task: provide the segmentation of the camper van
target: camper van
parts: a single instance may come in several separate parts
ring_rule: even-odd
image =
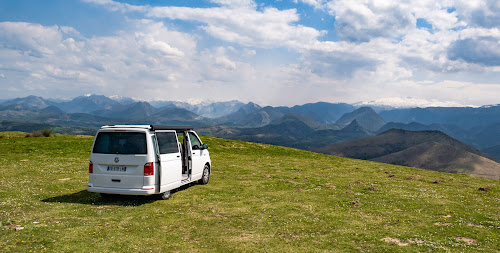
[[[204,184],[208,183],[211,170],[211,162],[207,144],[203,143],[191,126],[136,125],[114,125],[101,127],[95,137],[91,152],[89,166],[89,182],[87,188],[88,192],[95,192],[105,196],[111,194],[134,195],[147,195],[158,194],[164,199],[169,199],[172,190],[193,182]]]

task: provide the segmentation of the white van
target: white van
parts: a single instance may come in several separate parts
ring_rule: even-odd
[[[204,185],[208,183],[211,170],[211,162],[207,145],[203,143],[190,126],[135,125],[114,125],[101,127],[95,137],[90,157],[89,168],[89,182],[87,188],[88,192],[97,192],[104,196],[108,194],[139,195],[145,195],[160,194],[163,199],[169,199],[171,191],[183,185],[197,181]]]

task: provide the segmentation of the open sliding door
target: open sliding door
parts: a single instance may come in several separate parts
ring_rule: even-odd
[[[156,130],[156,136],[158,145],[159,159],[160,166],[159,167],[160,189],[160,193],[177,188],[181,185],[182,175],[182,162],[181,158],[180,145],[178,141],[177,135],[175,130]]]

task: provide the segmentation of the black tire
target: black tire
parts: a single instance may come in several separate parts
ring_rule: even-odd
[[[166,191],[162,193],[160,193],[160,195],[161,199],[166,200],[168,200],[171,196],[171,191]]]
[[[210,175],[210,169],[207,163],[204,167],[203,172],[202,178],[199,181],[200,184],[204,185],[208,184]]]

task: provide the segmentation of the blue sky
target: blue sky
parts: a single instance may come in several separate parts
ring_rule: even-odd
[[[2,0],[0,6],[0,99],[35,95],[47,98],[68,99],[84,94],[102,94],[108,96],[125,96],[143,100],[222,101],[236,99],[246,102],[251,101],[264,105],[292,105],[318,101],[355,103],[361,101],[379,104],[425,106],[450,106],[498,104],[500,100],[500,2],[487,0],[411,1],[371,0],[287,0],[273,1],[232,0],[158,0],[154,1],[124,0],[54,0],[48,1],[26,0]]]

